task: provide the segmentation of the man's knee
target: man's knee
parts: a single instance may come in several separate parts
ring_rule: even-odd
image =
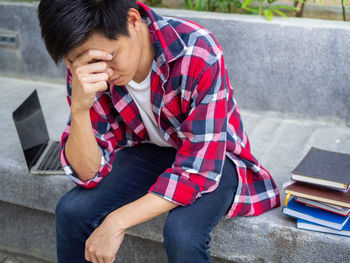
[[[83,201],[83,200],[76,195],[71,191],[67,193],[59,200],[59,201],[56,206],[55,211],[55,216],[56,224],[64,224],[65,226],[70,225],[76,225],[77,222],[81,222],[82,219],[86,218],[89,209],[86,202],[85,205]]]
[[[167,220],[164,226],[163,232],[164,242],[164,246],[168,249],[185,252],[190,252],[196,250],[204,250],[209,249],[210,238],[209,233],[205,233],[204,229],[199,230],[193,225],[184,224],[184,222],[172,220]]]

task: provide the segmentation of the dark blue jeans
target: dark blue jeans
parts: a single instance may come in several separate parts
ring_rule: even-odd
[[[55,213],[57,250],[58,263],[72,263],[89,262],[84,259],[85,242],[91,234],[102,222],[107,215],[118,208],[143,196],[154,183],[159,175],[172,165],[177,151],[169,147],[160,147],[151,143],[146,143],[130,148],[125,148],[117,153],[112,170],[94,189],[85,189],[77,186],[65,194],[57,204]],[[164,240],[163,244],[166,250],[169,262],[184,263],[194,262],[198,263],[211,262],[209,249],[210,233],[231,206],[237,186],[237,173],[234,163],[226,157],[222,175],[219,185],[213,192],[204,194],[191,205],[185,206],[179,206],[169,211],[163,231]]]

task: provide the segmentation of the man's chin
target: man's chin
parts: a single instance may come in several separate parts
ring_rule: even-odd
[[[115,86],[119,86],[124,85],[122,82],[122,76],[120,76],[116,78],[109,81],[107,82],[110,84]]]

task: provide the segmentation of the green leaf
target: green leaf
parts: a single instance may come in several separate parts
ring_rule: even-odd
[[[215,0],[211,1],[213,0],[208,0],[208,11],[215,11],[215,3],[216,1]]]
[[[186,4],[189,9],[192,10],[193,10],[193,1],[191,0],[186,0]]]
[[[273,18],[273,12],[272,14],[271,10],[267,9],[265,11],[264,9],[264,14],[268,21],[271,21]]]
[[[199,8],[199,6],[200,0],[195,0],[195,10],[198,10]]]
[[[243,3],[242,8],[243,8],[249,5],[253,0],[245,0]]]
[[[205,3],[206,0],[196,0],[195,3],[195,9],[201,11],[205,10],[204,9]]]
[[[204,10],[205,8],[206,0],[200,0],[199,8],[201,8],[198,10]]]
[[[288,18],[284,13],[279,10],[275,9],[271,9],[271,11],[272,11],[280,15],[280,16]]]
[[[255,13],[259,13],[259,9],[251,8],[247,7],[243,7],[243,9],[244,9],[251,12]]]
[[[233,4],[234,7],[237,8],[242,8],[242,3],[239,1],[234,1]]]

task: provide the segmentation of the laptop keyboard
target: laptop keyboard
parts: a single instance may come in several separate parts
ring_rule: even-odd
[[[41,163],[38,168],[38,170],[50,171],[61,170],[63,169],[59,160],[60,144],[61,143],[57,141],[52,143],[49,150]]]

